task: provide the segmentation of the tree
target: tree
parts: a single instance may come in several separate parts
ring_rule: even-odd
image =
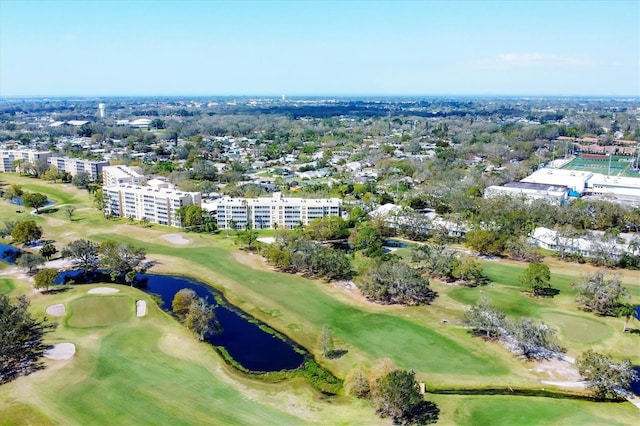
[[[236,241],[245,246],[250,251],[254,251],[256,247],[255,245],[257,241],[258,237],[258,232],[253,229],[242,230],[237,232],[237,236]]]
[[[505,316],[504,312],[493,306],[487,298],[481,296],[477,303],[468,310],[464,315],[464,320],[467,325],[471,327],[476,334],[484,333],[487,339],[494,338],[504,334],[506,325]]]
[[[621,316],[625,317],[625,321],[623,327],[623,333],[627,331],[627,329],[629,322],[636,314],[636,306],[629,304],[621,304],[616,311],[617,316]]]
[[[310,262],[309,270],[313,275],[321,277],[328,280],[350,277],[352,273],[351,262],[344,252],[328,247],[319,247],[315,255],[309,258]]]
[[[11,235],[15,226],[20,222],[16,221],[11,221],[5,220],[4,223],[4,229],[0,229],[0,238],[4,238]]]
[[[94,205],[99,211],[103,211],[105,206],[104,194],[102,188],[98,188],[93,195],[93,201]]]
[[[61,174],[56,166],[52,165],[51,165],[48,170],[44,173],[43,173],[41,177],[46,180],[55,182],[56,184],[57,180],[61,179]]]
[[[8,200],[20,199],[21,201],[23,194],[24,196],[24,192],[21,186],[16,184],[12,184],[9,188],[4,191],[4,198]]]
[[[423,396],[421,395],[419,385],[415,378],[415,373],[411,371],[396,370],[378,379],[373,390],[373,399],[376,404],[378,414],[382,417],[391,417],[395,423],[406,425],[415,424],[429,424],[437,421],[439,411],[435,405],[424,400]]]
[[[609,316],[615,315],[616,310],[623,300],[627,298],[629,294],[627,289],[623,287],[619,275],[611,275],[607,276],[603,270],[599,270],[594,273],[585,275],[580,281],[574,283],[574,287],[578,292],[576,299],[579,304],[586,310],[597,312],[602,315]]]
[[[191,289],[187,288],[183,288],[177,292],[173,299],[172,304],[172,312],[180,318],[184,320],[184,317],[188,312],[193,302],[196,300],[197,296],[195,291]]]
[[[78,172],[72,179],[71,183],[78,188],[87,189],[91,180],[90,175],[86,172]]]
[[[185,316],[184,323],[187,328],[195,332],[199,335],[199,340],[203,341],[209,334],[218,330],[219,330],[219,325],[216,320],[216,316],[214,310],[214,305],[209,304],[204,298],[198,298],[192,302],[188,312]]]
[[[550,280],[551,276],[549,267],[541,262],[531,262],[519,277],[519,281],[521,285],[531,288],[534,296],[538,296],[548,294],[548,291],[551,287]]]
[[[74,213],[76,209],[76,207],[72,205],[66,205],[65,208],[65,213],[70,222],[71,221],[73,220],[72,218]]]
[[[87,271],[93,270],[97,268],[99,261],[99,257],[98,253],[99,245],[89,240],[80,239],[72,242],[62,250],[62,257],[72,258],[80,269]]]
[[[100,256],[99,262],[99,266],[109,273],[113,281],[123,276],[131,285],[135,279],[135,274],[144,272],[145,268],[143,263],[146,257],[146,249],[127,243],[121,243],[109,240],[99,244],[98,252]]]
[[[42,236],[42,228],[37,225],[35,221],[31,220],[19,222],[14,228],[11,233],[12,239],[17,242],[21,243],[26,244],[39,240]]]
[[[616,362],[609,356],[595,352],[590,348],[579,356],[576,360],[576,366],[581,376],[588,382],[587,386],[592,389],[593,394],[598,398],[615,399],[620,399],[622,395],[621,391],[630,389],[631,382],[637,378],[637,376],[629,360],[624,360],[620,362]]]
[[[49,287],[53,285],[59,273],[57,269],[53,268],[42,268],[34,277],[34,288],[39,289],[44,288],[47,292]]]
[[[305,235],[310,239],[318,241],[322,241],[335,240],[345,238],[349,235],[348,227],[348,223],[339,216],[332,215],[314,219],[305,227]]]
[[[428,304],[438,295],[430,289],[428,280],[423,277],[414,269],[402,261],[396,260],[391,260],[384,262],[380,262],[373,267],[368,269],[362,277],[356,283],[358,287],[366,297],[382,303],[395,303],[411,305]]]
[[[506,238],[505,236],[497,232],[481,229],[475,229],[468,232],[465,237],[466,239],[466,245],[481,254],[488,255],[492,255],[496,256],[501,254],[504,249]]]
[[[41,256],[45,258],[46,260],[50,260],[52,256],[56,254],[58,251],[56,247],[52,244],[52,243],[48,242],[43,245],[39,251]]]
[[[32,164],[30,168],[32,172],[35,177],[39,177],[41,176],[49,170],[50,166],[47,158],[41,157],[36,160],[35,163]]]
[[[476,259],[470,256],[467,256],[463,254],[456,254],[452,261],[451,268],[451,275],[454,279],[461,280],[466,286],[476,286],[486,282],[486,280],[482,273],[483,268],[480,262]]]
[[[12,162],[12,168],[18,172],[20,176],[25,171],[25,167],[23,167],[26,162],[24,159],[17,159]]]
[[[44,334],[55,328],[55,324],[45,324],[32,318],[28,311],[29,303],[25,296],[19,296],[14,304],[6,295],[0,295],[0,349],[0,384],[6,383],[22,375],[27,375],[44,367],[40,360],[48,346],[43,343]]]
[[[361,399],[368,398],[370,395],[371,388],[369,380],[369,371],[364,365],[359,365],[350,370],[350,371],[345,378],[344,386],[347,393]]]
[[[151,129],[156,129],[158,130],[165,129],[165,125],[164,121],[158,118],[155,118],[150,122],[149,127]]]
[[[39,208],[40,208],[46,205],[48,200],[46,196],[40,193],[28,193],[23,198],[23,202],[26,207],[35,209],[37,215],[39,212]]]
[[[349,236],[349,243],[357,250],[362,250],[367,257],[381,257],[384,253],[383,247],[384,241],[382,235],[373,226],[366,224],[355,231]]]
[[[24,252],[18,258],[16,262],[17,266],[18,266],[24,269],[29,273],[33,273],[38,267],[44,263],[44,259],[42,256],[33,254],[32,253]]]
[[[565,350],[557,343],[555,336],[556,331],[544,323],[537,322],[529,318],[519,318],[518,320],[510,323],[509,328],[509,334],[517,350],[521,352],[524,356],[530,359],[543,359],[552,357]]]
[[[324,358],[330,357],[334,350],[333,334],[326,323],[322,328],[322,329],[318,337],[318,345],[322,354]]]

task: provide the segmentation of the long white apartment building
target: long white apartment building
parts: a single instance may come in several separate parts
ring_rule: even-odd
[[[102,178],[104,186],[113,186],[126,184],[135,185],[144,185],[147,179],[142,173],[142,169],[139,167],[132,167],[121,165],[117,165],[115,166],[106,166],[102,168]]]
[[[78,173],[85,172],[89,175],[89,179],[93,181],[99,180],[103,167],[110,165],[108,161],[95,161],[77,158],[65,157],[54,157],[49,157],[48,161],[50,165],[54,166],[61,172],[66,172],[75,177]]]
[[[17,171],[15,167],[15,161],[20,160],[24,161],[26,163],[35,164],[42,159],[48,159],[53,154],[49,151],[25,150],[2,150],[0,153],[0,172],[13,172]]]
[[[338,198],[320,199],[285,198],[278,191],[270,198],[237,198],[223,197],[215,202],[213,208],[216,212],[217,224],[220,229],[244,229],[250,223],[253,229],[267,229],[277,227],[291,229],[300,224],[307,225],[314,219],[332,215],[341,216],[342,200]]]
[[[181,223],[176,213],[180,207],[190,205],[201,205],[201,192],[185,192],[167,188],[124,184],[124,185],[103,186],[104,206],[104,215],[131,218],[138,220],[146,219],[153,223],[170,226],[180,227]]]

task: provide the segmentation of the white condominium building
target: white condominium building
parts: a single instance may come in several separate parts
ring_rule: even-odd
[[[89,175],[90,180],[94,181],[98,180],[103,168],[104,167],[109,165],[109,161],[93,161],[84,159],[65,157],[50,157],[48,160],[51,165],[56,167],[59,171],[68,173],[72,176],[76,176],[78,173],[85,172]]]
[[[306,226],[314,219],[330,215],[341,215],[342,200],[338,198],[321,199],[286,198],[280,193],[274,193],[272,198],[232,198],[226,197],[217,201],[216,210],[217,224],[220,229],[228,229],[232,226],[236,229],[244,229],[249,222],[254,229],[267,229],[277,227],[292,229],[301,223]]]
[[[147,186],[125,185],[103,186],[103,194],[105,203],[104,210],[105,215],[131,218],[141,220],[145,218],[153,223],[177,227],[182,226],[176,213],[181,206],[194,205],[201,206],[201,194],[197,192],[187,192],[172,190],[164,188],[155,188]]]
[[[18,160],[35,165],[40,159],[47,159],[53,154],[49,151],[23,150],[2,150],[0,153],[0,172],[13,172],[17,171],[15,167],[14,162]]]
[[[142,173],[142,169],[139,167],[131,167],[120,165],[115,166],[106,166],[102,168],[103,186],[113,186],[126,184],[135,185],[144,185],[146,181],[146,177]]]

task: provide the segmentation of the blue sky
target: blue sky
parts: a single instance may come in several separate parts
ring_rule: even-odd
[[[213,95],[440,95],[589,95],[640,96],[640,0],[577,1],[332,1],[54,1],[0,0],[0,96]]]

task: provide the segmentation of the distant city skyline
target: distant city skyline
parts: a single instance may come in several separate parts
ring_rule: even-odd
[[[0,97],[49,96],[297,96],[640,96],[640,0],[582,1],[148,1],[32,1],[0,0]]]

